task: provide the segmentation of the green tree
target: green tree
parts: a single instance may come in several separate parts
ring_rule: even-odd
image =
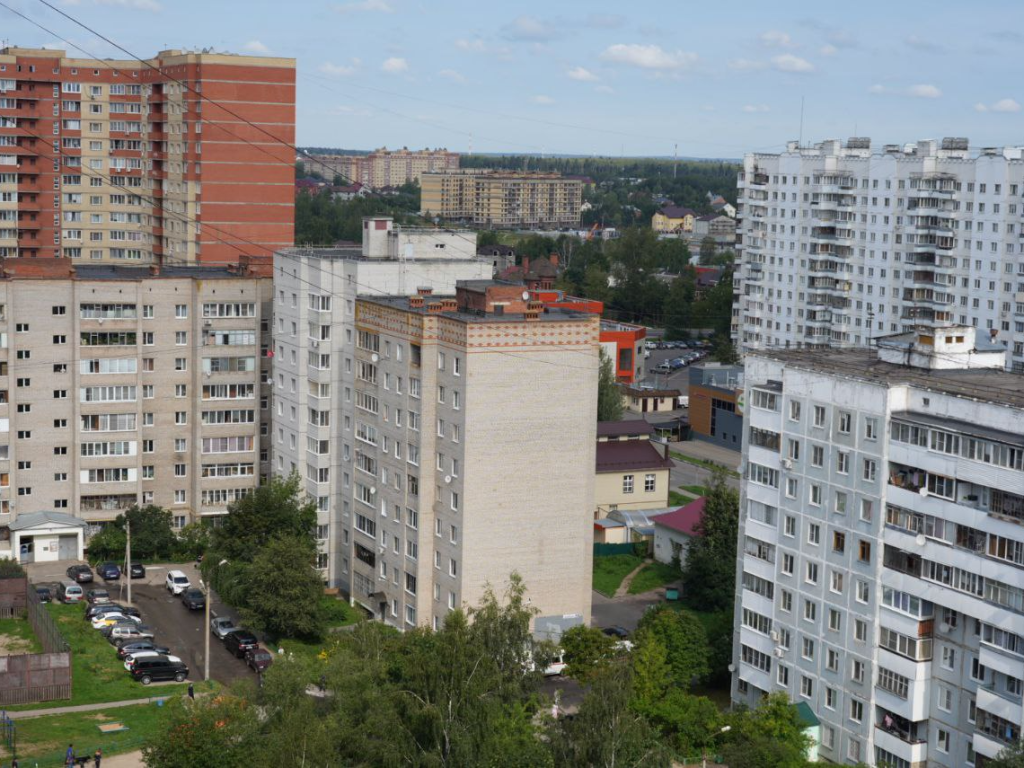
[[[712,339],[712,359],[725,365],[735,365],[740,363],[740,357],[735,346],[727,335],[716,334]]]
[[[683,570],[684,593],[688,604],[702,611],[731,611],[734,598],[734,593],[739,511],[739,499],[737,491],[729,486],[725,472],[716,468],[709,483],[703,514],[689,548]]]
[[[622,418],[623,410],[622,394],[610,359],[602,348],[600,354],[600,366],[598,384],[597,421],[617,421]]]
[[[582,290],[583,296],[590,299],[607,303],[612,299],[612,293],[608,283],[608,273],[599,265],[595,263],[587,267],[583,277]]]
[[[99,533],[91,538],[88,546],[90,558],[94,559],[123,558],[126,544],[126,527],[130,522],[133,560],[155,559],[164,560],[169,558],[174,550],[177,542],[172,526],[172,514],[168,511],[152,504],[141,507],[136,505],[119,515]]]
[[[210,543],[210,528],[202,522],[193,522],[183,527],[179,533],[175,548],[175,556],[181,559],[195,559],[206,552]]]
[[[668,663],[668,653],[663,643],[652,632],[641,632],[635,636],[633,641],[634,647],[631,654],[633,699],[632,706],[641,713],[648,713],[664,697],[672,681],[673,672]]]
[[[312,538],[315,532],[316,520],[316,502],[301,492],[298,475],[293,473],[289,478],[274,477],[249,494],[229,506],[229,514],[223,516],[221,524],[212,529],[210,543],[211,556],[204,561],[204,571],[212,565],[211,560],[227,559],[231,562],[249,562],[272,537],[286,535]]]
[[[805,735],[795,707],[783,693],[773,693],[766,697],[756,709],[738,711],[728,717],[730,730],[723,735],[722,757],[729,768],[805,768],[807,751],[811,740]]]
[[[715,334],[728,337],[731,329],[733,294],[732,272],[726,268],[717,284],[706,292],[703,299],[695,304],[693,312],[694,324],[702,328],[712,329]]]
[[[648,611],[640,620],[636,634],[638,641],[643,641],[645,634],[650,634],[663,645],[666,651],[668,664],[671,670],[673,684],[687,690],[695,682],[705,677],[709,671],[709,650],[706,634],[698,618],[689,612],[676,610],[666,605],[662,605]]]
[[[566,630],[561,636],[560,643],[567,666],[566,674],[580,681],[586,681],[608,666],[615,655],[615,640],[596,628],[579,625]]]
[[[242,699],[231,696],[219,696],[192,700],[185,697],[172,697],[167,704],[163,717],[163,726],[159,734],[147,740],[142,750],[145,763],[150,768],[224,768],[228,766],[252,765],[253,756],[259,753],[256,741],[258,726],[257,712]]]
[[[716,253],[716,243],[713,237],[707,236],[701,240],[699,255],[699,260],[701,265],[710,265],[714,260]]]
[[[665,322],[665,335],[667,339],[672,340],[684,339],[688,337],[692,322],[693,305],[696,287],[696,271],[691,267],[686,267],[681,274],[672,281],[669,291],[665,299],[663,311]]]
[[[681,756],[688,757],[700,754],[703,750],[711,747],[715,735],[719,730],[722,717],[718,707],[710,699],[700,696],[693,696],[678,688],[671,688],[666,695],[645,712],[652,725],[665,735],[672,748]]]
[[[92,535],[88,542],[87,551],[87,558],[94,562],[104,561],[123,557],[126,550],[126,535],[124,529],[118,527],[113,523],[109,523],[98,532]]]
[[[560,720],[549,729],[549,737],[556,766],[568,768],[589,768],[593,766],[639,766],[668,767],[671,763],[670,757],[660,742],[658,735],[643,716],[630,708],[632,675],[628,663],[616,663],[595,678],[576,715],[572,720]]]
[[[1014,745],[1004,748],[995,759],[986,759],[985,764],[986,768],[1024,768],[1024,742],[1018,740]]]
[[[276,637],[284,636],[318,638],[323,636],[326,623],[321,604],[323,589],[321,578],[314,567],[315,545],[311,537],[282,534],[272,538],[260,547],[251,563],[246,566],[239,578],[240,589],[234,591],[245,596],[239,607],[245,622],[254,629],[267,632]]]
[[[493,230],[486,230],[477,233],[477,247],[480,248],[500,244],[500,239],[498,233]]]

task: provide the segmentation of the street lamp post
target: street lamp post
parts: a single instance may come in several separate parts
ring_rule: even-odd
[[[204,649],[204,680],[209,682],[210,676],[210,663],[209,659],[210,653],[210,633],[211,635],[210,622],[211,600],[209,588],[200,577],[200,584],[203,588],[205,597],[204,602],[204,611],[205,617],[203,630],[205,634]]]
[[[702,753],[702,768],[707,768],[707,746],[705,746]],[[723,727],[716,733],[712,736],[712,740],[719,735],[727,732],[731,730],[731,726],[727,726],[729,725]]]

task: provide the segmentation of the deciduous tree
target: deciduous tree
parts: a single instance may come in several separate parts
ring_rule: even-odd
[[[622,394],[612,365],[612,361],[602,348],[600,352],[600,365],[598,385],[597,421],[617,421],[622,418],[623,410]]]
[[[676,610],[666,605],[662,605],[648,611],[640,620],[636,635],[639,641],[643,642],[643,635],[650,634],[665,647],[666,659],[672,674],[672,683],[686,690],[696,681],[705,677],[709,671],[708,660],[709,652],[706,634],[698,618],[689,612]]]
[[[315,548],[312,538],[283,534],[272,538],[260,547],[251,563],[247,564],[239,577],[239,588],[231,591],[243,600],[239,607],[246,623],[254,629],[267,632],[276,637],[285,636],[311,638],[320,638],[325,630],[325,619],[320,604],[323,591],[321,577],[314,568]]]
[[[708,489],[703,515],[696,529],[696,534],[688,549],[683,571],[684,595],[688,604],[702,611],[731,610],[734,598],[739,508],[739,494],[727,484],[724,470],[714,470]]]
[[[563,633],[560,642],[567,665],[566,674],[580,681],[586,681],[605,668],[612,662],[615,654],[615,640],[596,628],[581,625],[570,628]]]

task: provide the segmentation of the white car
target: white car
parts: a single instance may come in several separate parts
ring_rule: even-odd
[[[175,595],[179,595],[192,586],[187,576],[181,570],[170,570],[166,577],[165,585],[169,592]]]
[[[104,627],[120,623],[125,623],[129,621],[133,621],[137,623],[141,623],[141,618],[118,613],[105,613],[94,617],[91,621],[93,629],[100,629]]]
[[[126,670],[130,671],[133,664],[136,660],[143,658],[162,656],[163,655],[155,651],[140,651],[134,654],[131,654],[125,657],[124,666]],[[173,655],[167,655],[166,657],[169,661],[176,662],[181,662],[180,658]]]
[[[563,675],[568,665],[564,659],[564,653],[560,648],[556,656],[547,663],[543,670],[543,676],[548,677]]]

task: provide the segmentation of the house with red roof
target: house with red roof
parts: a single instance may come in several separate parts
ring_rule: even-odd
[[[699,525],[702,520],[706,501],[705,497],[700,497],[684,506],[653,518],[654,530],[654,558],[659,562],[671,564],[676,560],[680,565],[685,564],[690,543],[699,535]]]

